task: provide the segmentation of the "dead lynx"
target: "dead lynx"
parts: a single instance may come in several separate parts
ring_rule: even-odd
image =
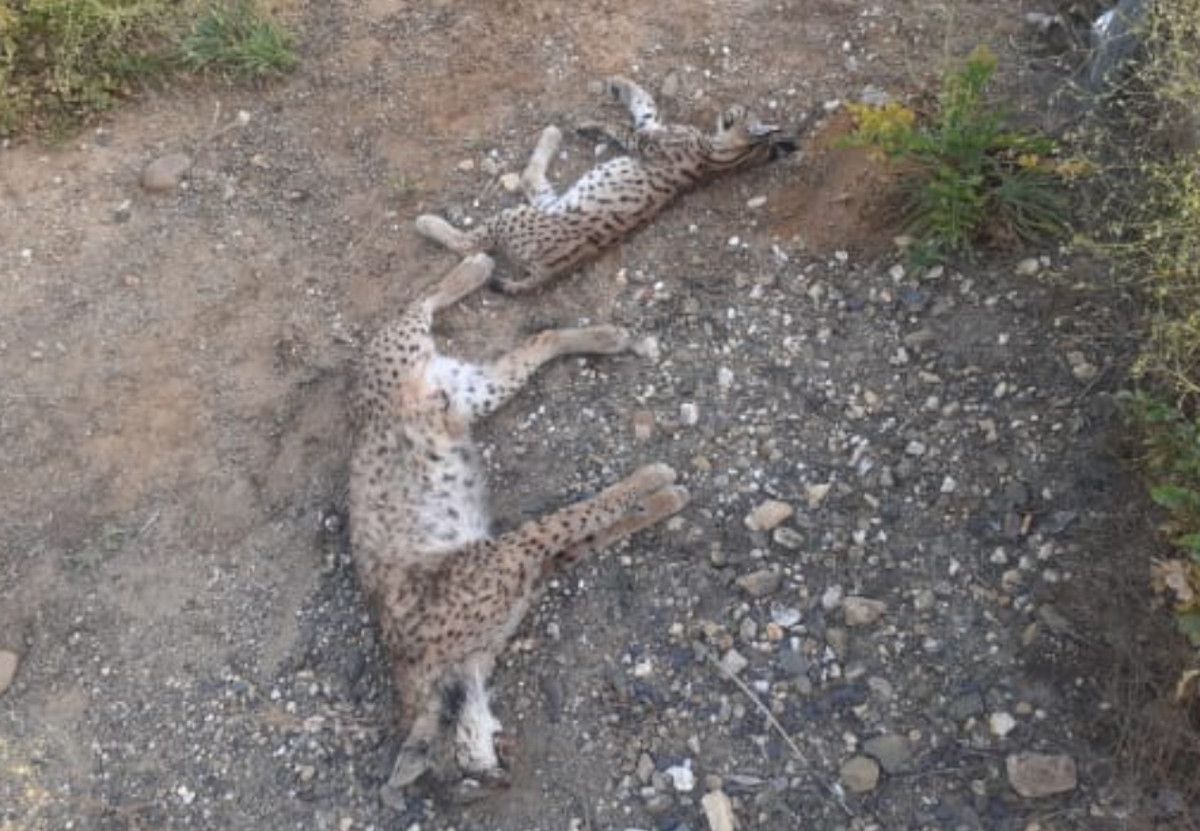
[[[593,168],[562,195],[556,194],[546,177],[546,170],[561,141],[561,133],[554,125],[545,128],[520,181],[529,204],[503,210],[471,231],[461,231],[435,215],[422,215],[415,223],[420,233],[462,254],[500,250],[529,275],[524,279],[502,279],[496,285],[508,294],[529,291],[585,262],[658,214],[681,192],[725,172],[746,168],[795,150],[796,139],[776,126],[760,124],[741,107],[730,108],[720,116],[715,133],[707,134],[691,126],[660,123],[656,104],[647,92],[629,79],[614,77],[605,82],[610,93],[630,109],[633,129],[592,125],[586,129],[601,133],[629,153]]]
[[[471,365],[437,353],[430,331],[433,314],[480,288],[492,274],[492,259],[480,254],[469,257],[396,321],[379,332],[364,350],[354,409],[357,430],[351,470],[352,546],[361,581],[378,617],[391,662],[396,691],[403,702],[405,738],[382,797],[390,804],[402,803],[401,790],[432,767],[445,767],[451,752],[459,768],[474,777],[503,779],[500,725],[490,710],[486,685],[498,655],[520,622],[543,579],[551,572],[679,511],[688,499],[670,467],[649,464],[590,499],[525,524],[501,537],[491,537],[482,465],[468,428],[510,398],[542,364],[556,357],[583,353],[612,354],[632,348],[630,334],[614,325],[549,331],[536,335],[492,364]]]

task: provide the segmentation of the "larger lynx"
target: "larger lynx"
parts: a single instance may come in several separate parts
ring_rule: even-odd
[[[687,502],[686,491],[673,485],[675,473],[666,465],[649,465],[587,500],[526,524],[500,537],[491,536],[481,464],[469,433],[470,424],[501,406],[544,363],[558,356],[587,353],[612,354],[632,348],[628,332],[613,326],[548,331],[535,336],[492,364],[471,365],[437,353],[430,332],[433,314],[481,287],[492,273],[492,260],[475,254],[449,273],[431,293],[411,306],[397,321],[386,327],[365,348],[354,407],[357,430],[351,470],[352,547],[361,580],[375,610],[391,660],[395,687],[403,702],[405,739],[382,797],[392,805],[402,800],[401,790],[431,767],[443,767],[451,755],[463,771],[480,778],[501,777],[500,726],[490,710],[486,685],[497,656],[518,625],[546,574],[675,513]]]
[[[796,149],[795,137],[775,126],[760,124],[741,107],[733,107],[721,114],[715,132],[707,134],[691,126],[661,123],[653,97],[635,83],[619,76],[605,82],[610,94],[626,105],[633,119],[633,130],[592,125],[629,153],[593,168],[561,195],[555,193],[545,174],[562,138],[555,126],[546,127],[520,180],[529,204],[501,211],[470,231],[461,231],[439,217],[425,214],[415,221],[418,232],[460,253],[488,252],[498,248],[528,274],[527,278],[498,280],[498,288],[511,294],[531,290],[579,265],[656,216],[682,192],[717,175],[762,163]]]

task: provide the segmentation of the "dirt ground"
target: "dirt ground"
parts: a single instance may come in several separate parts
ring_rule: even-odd
[[[906,271],[877,203],[883,185],[867,158],[835,147],[839,107],[871,86],[899,96],[924,90],[946,54],[986,40],[1001,51],[1008,81],[1036,121],[1054,118],[1041,97],[1057,76],[1025,61],[1024,2],[864,3],[839,0],[379,2],[289,5],[304,42],[301,69],[286,83],[264,90],[202,85],[149,95],[60,149],[27,145],[0,149],[0,645],[22,656],[14,685],[0,697],[0,829],[73,829],[707,829],[701,798],[725,793],[742,829],[1187,827],[1187,805],[1128,787],[1091,735],[1105,707],[1103,668],[1060,659],[1080,631],[1055,601],[1120,509],[1122,473],[1096,440],[1111,424],[1129,328],[1107,289],[1103,265],[1058,249],[1010,251],[935,272]],[[558,579],[522,629],[495,677],[498,714],[520,739],[512,790],[466,808],[444,803],[433,790],[396,815],[376,799],[397,745],[384,663],[350,566],[343,524],[349,439],[344,404],[355,343],[454,262],[410,229],[417,212],[478,218],[515,199],[497,181],[520,168],[545,123],[567,126],[607,111],[589,84],[614,71],[644,80],[672,117],[707,120],[733,100],[807,130],[806,153],[699,191],[603,260],[527,300],[478,295],[443,318],[448,350],[479,356],[543,326],[612,320],[660,338],[663,357],[578,360],[553,365],[483,431],[500,527],[579,497],[650,459],[674,464],[694,496],[681,518]],[[1022,750],[1071,756],[1079,782],[1058,796],[1024,798],[1010,786],[1004,760]],[[163,196],[139,189],[142,167],[171,151],[195,159],[183,189]],[[781,530],[752,533],[742,519],[768,497],[797,508]],[[554,177],[567,182],[594,161],[593,145],[569,137]],[[843,597],[883,601],[882,618],[851,626]],[[854,793],[844,763],[884,764],[878,780]],[[768,568],[781,577],[772,591],[748,590],[737,579]],[[746,659],[735,686],[709,658]],[[1015,262],[1041,255],[1039,275],[1016,276]]]

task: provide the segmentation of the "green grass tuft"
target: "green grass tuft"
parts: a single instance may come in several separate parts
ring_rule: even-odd
[[[193,72],[212,71],[243,79],[253,79],[281,75],[293,69],[297,62],[293,39],[289,33],[261,15],[254,4],[245,0],[236,0],[230,3],[212,6],[203,13],[181,45],[180,52],[184,65]]]

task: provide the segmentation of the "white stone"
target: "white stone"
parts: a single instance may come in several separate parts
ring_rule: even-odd
[[[682,793],[687,793],[693,790],[696,782],[690,760],[685,760],[683,764],[667,768],[665,772],[666,776],[672,780],[673,786],[676,791]]]
[[[701,800],[701,805],[705,815],[710,831],[736,831],[737,825],[731,801],[723,791],[715,790],[705,795]]]
[[[989,717],[988,722],[990,732],[998,738],[1005,738],[1017,725],[1016,719],[1008,713],[1000,711],[992,713]]]

